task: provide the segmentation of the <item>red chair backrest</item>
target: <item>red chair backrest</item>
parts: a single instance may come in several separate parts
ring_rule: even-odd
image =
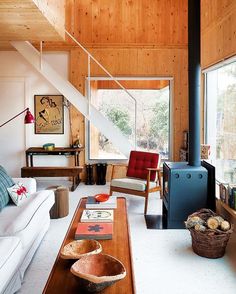
[[[128,166],[127,173],[127,177],[131,177],[135,178],[146,179],[148,171],[147,172],[146,168],[156,168],[158,167],[159,159],[159,155],[158,153],[154,153],[139,151],[131,151]],[[150,176],[150,181],[154,181],[156,177],[156,173],[157,172],[153,171]]]

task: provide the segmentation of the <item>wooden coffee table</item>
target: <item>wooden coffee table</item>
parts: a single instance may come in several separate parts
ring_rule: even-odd
[[[102,246],[103,250],[102,252],[113,256],[121,261],[125,266],[127,273],[126,277],[122,280],[98,293],[111,294],[130,294],[135,293],[134,279],[133,275],[132,266],[131,249],[130,245],[129,232],[126,203],[126,199],[118,197],[117,200],[117,208],[114,212],[113,236],[112,240],[99,240]],[[60,257],[60,251],[65,245],[74,240],[75,231],[83,210],[85,208],[86,198],[82,198],[77,208],[61,247],[43,292],[48,294],[59,293],[71,293],[84,293],[79,287],[77,278],[70,272],[70,268],[76,260],[65,260]]]

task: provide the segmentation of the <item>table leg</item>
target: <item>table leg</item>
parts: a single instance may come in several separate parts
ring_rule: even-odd
[[[26,166],[29,167],[29,156],[30,155],[26,154]]]
[[[34,155],[30,154],[30,166],[33,167],[33,156]]]
[[[75,152],[75,166],[79,166],[79,152]]]
[[[81,152],[76,152],[75,155],[75,166],[79,166],[79,153]],[[79,174],[76,178],[76,182],[78,186],[79,184],[81,180],[80,181],[80,176]]]
[[[74,156],[74,163],[76,167],[77,165],[77,153],[75,153]]]

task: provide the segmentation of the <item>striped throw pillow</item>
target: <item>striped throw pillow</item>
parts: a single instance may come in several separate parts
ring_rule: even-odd
[[[5,169],[1,166],[0,167],[0,211],[7,205],[10,199],[7,188],[8,188],[14,185],[15,184],[11,177],[9,177]]]

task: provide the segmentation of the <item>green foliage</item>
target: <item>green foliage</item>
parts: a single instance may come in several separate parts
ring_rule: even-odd
[[[236,109],[236,102],[235,98],[236,92],[236,64],[231,64],[218,70],[217,80],[216,83],[218,92],[217,101],[217,118],[216,125],[217,129],[216,148],[216,158],[220,159],[229,160],[229,159],[236,160],[235,144],[236,124],[236,119],[235,115]]]
[[[150,130],[149,135],[150,137],[154,137],[158,140],[159,140],[161,145],[168,141],[169,118],[169,106],[167,101],[161,101],[156,103],[153,109],[154,114],[150,122]]]
[[[110,120],[120,129],[123,134],[128,136],[132,134],[132,130],[130,121],[130,117],[128,111],[122,109],[117,106],[111,106],[106,108],[105,113],[106,117]]]

